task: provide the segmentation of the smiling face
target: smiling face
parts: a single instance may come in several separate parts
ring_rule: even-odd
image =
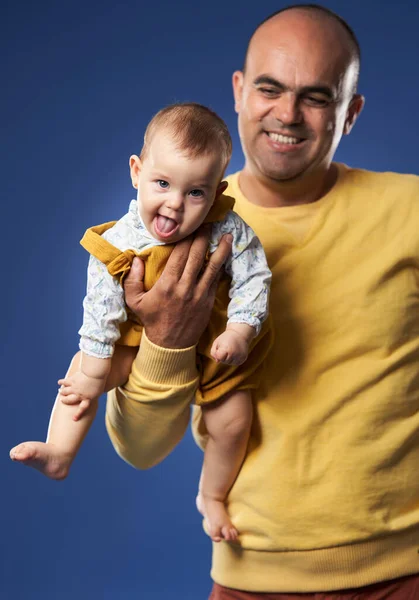
[[[250,44],[244,73],[238,71],[233,74],[233,83],[236,110],[239,115],[239,131],[246,162],[246,168],[256,175],[280,181],[293,180],[317,170],[327,170],[343,133],[348,133],[363,106],[363,97],[353,94],[357,71],[357,65],[351,54],[347,37],[339,24],[326,17],[321,17],[299,10],[290,10],[273,17],[257,30]]]
[[[142,160],[136,155],[130,157],[130,166],[132,183],[138,190],[138,202],[139,212],[146,228],[155,239],[169,243],[177,242],[195,231],[204,221],[217,195],[223,192],[226,186],[221,180],[224,166],[218,154],[211,152],[190,158],[184,151],[179,151],[168,130],[164,129],[155,133]]]

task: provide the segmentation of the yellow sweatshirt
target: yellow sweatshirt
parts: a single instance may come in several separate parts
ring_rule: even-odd
[[[265,208],[249,203],[238,187],[238,173],[229,177],[229,193],[236,198],[235,210],[256,231],[264,246],[272,272],[271,309],[275,333],[274,348],[265,363],[263,383],[254,394],[256,412],[247,457],[229,496],[228,510],[240,534],[240,544],[214,543],[212,578],[226,587],[265,592],[307,592],[349,588],[419,572],[419,305],[419,177],[368,172],[339,165],[339,179],[331,191],[313,205],[284,208]],[[130,378],[124,389],[108,394],[107,429],[117,452],[131,464],[144,469],[163,459],[181,438],[189,421],[189,408],[197,383],[193,349],[167,350],[154,346],[145,335]],[[194,427],[196,439],[202,442],[199,410],[195,409]],[[303,226],[293,235],[293,221],[300,211]]]

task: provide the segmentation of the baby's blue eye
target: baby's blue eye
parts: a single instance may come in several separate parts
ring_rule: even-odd
[[[159,179],[160,180],[157,180],[158,185],[162,188],[165,189],[169,187],[169,183],[167,181]]]
[[[190,195],[195,198],[202,197],[204,195],[202,190],[198,189],[194,189],[190,191]]]

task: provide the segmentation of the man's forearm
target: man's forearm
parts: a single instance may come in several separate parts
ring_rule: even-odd
[[[182,438],[188,426],[190,415],[190,404],[193,399],[198,382],[198,375],[195,364],[195,347],[178,350],[169,350],[155,346],[144,335],[141,346],[133,365],[130,377],[123,387],[109,392],[107,401],[106,422],[108,433],[116,451],[122,458],[135,467],[141,469],[152,467],[166,457]]]

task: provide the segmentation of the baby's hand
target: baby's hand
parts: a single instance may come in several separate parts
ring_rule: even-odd
[[[78,410],[73,418],[76,421],[82,417],[91,405],[92,401],[103,393],[104,387],[104,380],[100,378],[95,378],[85,375],[82,371],[78,371],[73,375],[58,381],[58,383],[61,387],[59,391],[62,403],[69,405],[79,404]]]
[[[247,339],[242,335],[232,329],[228,329],[214,340],[211,350],[211,355],[216,362],[221,362],[225,364],[234,365],[238,366],[246,361],[248,354],[248,349],[249,345]]]

